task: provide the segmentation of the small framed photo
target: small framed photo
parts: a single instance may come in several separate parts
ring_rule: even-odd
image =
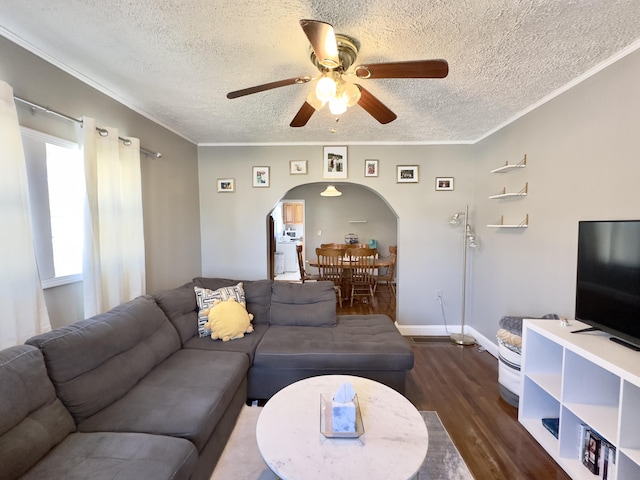
[[[407,166],[397,165],[397,183],[418,183],[419,180],[418,175],[418,165],[413,165]]]
[[[270,183],[270,168],[266,166],[260,167],[253,167],[252,172],[252,187],[269,187]]]
[[[217,181],[217,193],[230,193],[235,192],[235,178],[218,178]]]
[[[365,160],[364,167],[365,170],[364,175],[366,177],[378,177],[378,168],[379,162],[378,160],[374,160],[368,159],[370,160]]]
[[[323,170],[323,178],[336,178],[347,179],[347,147],[336,147],[332,146],[330,147],[324,147]]]
[[[436,177],[435,182],[435,191],[454,191],[454,177]]]
[[[289,175],[308,174],[307,167],[307,160],[291,160],[289,163]]]

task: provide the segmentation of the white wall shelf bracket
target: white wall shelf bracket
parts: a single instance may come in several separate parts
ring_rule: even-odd
[[[501,167],[495,169],[490,172],[491,173],[504,173],[513,169],[518,168],[525,168],[527,162],[526,153],[523,158],[519,163],[515,164],[509,164],[508,161]]]
[[[524,188],[517,192],[507,192],[505,186],[498,194],[488,197],[491,199],[496,199],[514,197],[520,197],[527,196],[528,192],[528,181],[525,185]]]
[[[527,214],[522,222],[518,224],[504,224],[504,216],[501,216],[499,220],[494,224],[490,224],[486,227],[493,228],[527,228],[529,223],[529,215]]]

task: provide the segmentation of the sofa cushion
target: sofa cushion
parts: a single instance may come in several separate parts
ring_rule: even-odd
[[[271,291],[273,280],[236,280],[220,278],[197,277],[193,279],[193,284],[197,286],[213,290],[223,287],[235,285],[241,281],[245,292],[247,312],[254,314],[253,325],[269,324],[269,315],[271,303]]]
[[[287,368],[321,370],[329,373],[350,370],[389,370],[397,371],[410,370],[413,366],[414,357],[411,349],[406,340],[399,332],[387,315],[347,315],[338,317],[337,325],[332,328],[317,328],[310,335],[307,327],[300,327],[271,326],[258,346],[253,366],[271,368]]]
[[[84,432],[110,431],[115,432],[139,432],[185,438],[194,443],[197,449],[201,451],[239,388],[246,383],[246,377],[249,367],[249,359],[246,354],[188,349],[181,349],[157,366],[121,397],[102,410],[78,424],[78,430]]]
[[[47,375],[44,360],[41,353],[37,348],[25,344],[0,351],[0,479],[13,479],[18,478],[25,473],[54,447],[75,430],[75,425],[71,416],[56,396],[54,387]]]
[[[183,439],[136,433],[121,433],[100,432],[96,433],[75,433],[69,436],[24,476],[20,480],[45,480],[54,479],[77,480],[188,480],[195,469],[197,461],[197,453],[193,444]]]
[[[157,303],[174,326],[178,332],[182,344],[197,334],[197,317],[198,309],[194,289],[194,284],[190,282],[173,289],[160,291],[152,295]]]
[[[240,304],[246,304],[245,295],[242,282],[237,283],[239,284],[220,288],[213,290],[197,286],[194,286],[194,290],[198,307],[198,336],[203,337],[211,335],[211,330],[205,326],[208,321],[208,315],[209,311],[217,301],[225,301],[233,299]]]
[[[189,348],[205,350],[238,352],[248,354],[250,363],[252,363],[257,346],[269,327],[268,325],[261,324],[253,326],[254,330],[251,334],[247,334],[243,337],[229,342],[214,341],[209,337],[202,337],[194,336],[185,342],[182,348]]]
[[[291,326],[317,326],[328,327],[336,325],[336,300],[333,283],[326,281],[304,283],[274,282],[272,288],[272,295],[270,321],[270,325]]]
[[[49,376],[55,385],[57,394],[78,423],[106,407],[124,395],[153,369],[181,347],[177,332],[151,296],[141,296],[104,313],[29,339],[27,343],[38,347],[43,353]]]

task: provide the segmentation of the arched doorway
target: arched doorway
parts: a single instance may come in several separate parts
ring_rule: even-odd
[[[283,219],[273,218],[283,215],[281,205],[288,202],[302,202],[304,206],[302,225],[295,225],[295,229],[302,232],[301,242],[304,248],[305,259],[314,258],[316,248],[323,243],[344,243],[346,235],[356,235],[361,243],[367,243],[371,240],[375,241],[381,256],[388,256],[388,246],[397,245],[397,215],[390,207],[385,199],[372,189],[358,184],[345,182],[332,184],[343,194],[338,197],[323,197],[319,195],[326,187],[328,182],[317,182],[297,186],[286,192],[267,217],[269,246],[269,271],[272,279],[275,275],[275,255],[278,241],[284,237],[284,229],[289,228]]]

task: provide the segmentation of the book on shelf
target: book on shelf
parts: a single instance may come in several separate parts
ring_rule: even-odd
[[[600,479],[605,480],[615,480],[616,449],[613,445],[594,430],[584,423],[579,426],[579,458],[585,467]]]
[[[598,475],[600,472],[600,460],[601,438],[592,431],[588,429],[587,434],[585,449],[582,459],[582,462],[593,474]]]
[[[589,428],[586,424],[582,423],[579,425],[579,429],[577,454],[578,460],[582,461],[588,440],[588,436],[587,433]]]
[[[557,439],[559,435],[559,418],[542,418],[541,420],[544,427]]]
[[[615,480],[616,448],[611,444],[607,441],[603,439],[602,446],[601,454],[602,458],[602,480]]]

